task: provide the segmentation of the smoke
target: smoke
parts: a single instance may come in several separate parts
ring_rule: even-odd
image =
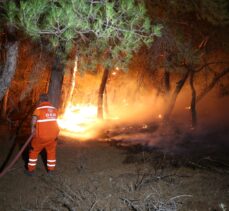
[[[105,121],[102,123],[97,123],[90,128],[93,133],[93,137],[104,137],[104,130],[107,138],[116,141],[121,141],[127,145],[136,144],[161,147],[165,149],[171,148],[184,141],[189,139],[190,134],[198,136],[206,136],[210,132],[217,133],[217,131],[224,131],[229,122],[228,109],[229,104],[228,97],[219,98],[217,94],[217,89],[213,91],[197,104],[197,118],[198,124],[194,131],[191,124],[191,114],[190,110],[191,92],[188,86],[184,87],[178,96],[176,102],[169,124],[163,123],[163,116],[167,107],[168,99],[162,95],[158,95],[157,91],[151,86],[139,86],[136,78],[123,73],[117,73],[111,75],[106,88],[106,92],[104,96],[104,105]],[[92,104],[97,107],[97,96],[101,78],[101,75],[86,74],[83,76],[77,75],[76,84],[75,95],[73,99],[76,104]],[[197,88],[197,96],[199,91]]]
[[[149,86],[145,86],[145,84],[139,85],[137,78],[128,74],[123,73],[116,71],[115,74],[110,74],[108,83],[106,87],[106,92],[104,95],[104,110],[106,118],[117,119],[123,121],[135,123],[142,122],[156,121],[162,118],[169,101],[162,95],[158,95],[157,90],[154,89],[153,85]],[[229,120],[228,108],[229,104],[228,96],[219,98],[218,95],[216,88],[211,92],[197,104],[197,117],[199,125],[219,125],[227,124]],[[93,74],[89,73],[82,76],[78,74],[76,78],[76,88],[74,92],[73,100],[75,104],[90,104],[97,105],[98,90],[99,88],[101,78],[101,74]],[[187,86],[182,89],[180,94],[178,95],[171,119],[191,127],[191,114],[190,110],[191,96],[190,88]],[[197,95],[201,91],[197,89]],[[89,80],[92,83],[88,83]]]
[[[207,152],[209,146],[218,149],[218,145],[227,146],[229,119],[229,114],[228,110],[229,106],[229,100],[228,96],[219,98],[217,89],[214,90],[201,101],[197,105],[197,119],[198,123],[195,129],[192,128],[191,121],[191,114],[190,110],[191,94],[189,87],[184,87],[184,88],[179,95],[169,123],[165,124],[158,116],[159,114],[163,114],[166,108],[166,100],[162,97],[157,97],[155,92],[141,97],[141,101],[127,107],[119,113],[121,122],[123,123],[123,127],[118,128],[119,132],[116,136],[111,129],[111,136],[113,141],[122,143],[122,145],[139,145],[159,148],[163,151],[168,152],[176,152],[183,153],[187,150],[183,147],[185,143],[193,147],[193,148],[189,150],[194,150],[194,145],[198,144],[200,150]],[[121,110],[117,109],[117,113]],[[203,143],[206,146],[202,146]]]

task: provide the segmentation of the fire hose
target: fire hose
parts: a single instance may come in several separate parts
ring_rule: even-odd
[[[3,170],[0,174],[0,178],[4,176],[11,168],[15,163],[21,155],[31,141],[34,135],[34,133],[32,133],[23,146],[11,162],[8,166],[4,169]]]

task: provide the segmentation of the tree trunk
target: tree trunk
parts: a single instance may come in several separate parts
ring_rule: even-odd
[[[165,66],[164,79],[165,91],[167,98],[170,94],[170,73]]]
[[[50,84],[52,71],[49,71],[48,75],[47,82],[45,85],[45,92],[48,93],[49,87]]]
[[[104,104],[105,113],[108,115],[109,113],[108,105],[108,101],[107,90],[105,87],[104,93],[105,97],[104,101],[105,99]]]
[[[8,102],[9,89],[7,89],[7,90],[2,101],[2,106],[1,117],[5,119],[6,118],[6,114]]]
[[[17,61],[18,51],[19,42],[17,41],[10,41],[12,42],[8,42],[6,48],[7,49],[5,66],[4,66],[2,74],[0,80],[0,101],[1,101],[10,85],[12,79],[16,70]]]
[[[191,104],[191,109],[192,123],[192,127],[195,128],[197,123],[197,119],[196,104],[196,92],[194,84],[194,75],[195,73],[192,69],[190,76],[190,85],[192,93]]]
[[[188,69],[183,75],[182,79],[179,81],[178,81],[175,89],[170,99],[167,109],[165,113],[164,120],[169,120],[169,119],[174,108],[177,97],[183,87],[183,86],[185,83],[188,77],[189,73]]]
[[[71,102],[72,100],[73,94],[75,87],[76,73],[78,70],[78,56],[76,53],[74,64],[73,70],[71,76],[71,83],[70,81],[71,85],[69,86],[71,86],[68,93],[67,98],[67,103]]]
[[[109,72],[108,68],[105,68],[103,74],[102,79],[99,90],[98,97],[98,107],[97,114],[98,118],[103,119],[103,100],[104,92],[106,85],[109,73]]]
[[[64,68],[63,85],[61,86],[65,86],[63,88],[61,108],[61,112],[64,112],[67,106],[72,102],[72,98],[74,93],[75,86],[76,74],[78,70],[78,60],[79,60],[77,52],[77,48],[75,45],[72,49],[68,54],[66,64]],[[70,74],[70,78],[68,77],[68,73]]]
[[[138,94],[140,91],[141,87],[142,87],[145,75],[143,71],[140,71],[139,73],[138,71],[137,78],[136,88],[133,94],[133,98],[132,99],[135,104],[138,100],[137,101],[138,95]]]
[[[59,108],[60,104],[61,91],[63,79],[63,67],[64,65],[62,64],[60,56],[56,55],[55,57],[54,64],[52,69],[50,81],[49,86],[48,94],[50,102],[57,108]]]
[[[196,100],[197,103],[205,97],[214,87],[221,78],[225,75],[229,73],[229,67],[226,68],[220,73],[215,76],[212,80],[210,84],[206,87],[204,89],[197,97]]]

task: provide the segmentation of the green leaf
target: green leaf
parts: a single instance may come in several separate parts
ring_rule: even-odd
[[[7,12],[6,16],[9,21],[11,24],[16,22],[16,18],[17,16],[18,10],[15,3],[11,1],[7,1],[4,5],[4,8],[5,6]]]
[[[120,53],[125,52],[125,64],[133,54],[144,42],[148,45],[153,41],[153,35],[160,36],[162,27],[161,25],[157,25],[151,28],[150,20],[147,14],[145,5],[134,0],[104,1],[96,1],[74,0],[69,1],[63,0],[20,0],[20,6],[18,7],[13,3],[6,8],[6,12],[9,21],[18,26],[27,34],[33,38],[37,38],[41,37],[50,42],[54,49],[61,44],[66,47],[66,52],[68,51],[73,41],[77,41],[77,46],[80,52],[87,57],[88,65],[97,62],[105,62],[110,65],[117,63],[120,59]]]
[[[163,25],[159,24],[155,25],[153,27],[153,32],[155,36],[161,37],[161,30],[163,29]]]
[[[143,27],[145,31],[149,32],[151,27],[150,19],[149,18],[145,18],[145,20],[143,24]]]

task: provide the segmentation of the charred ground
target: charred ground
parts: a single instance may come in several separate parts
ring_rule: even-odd
[[[213,210],[226,210],[229,205],[229,160],[228,127],[208,130],[201,129],[193,131],[175,123],[166,126],[160,122],[154,122],[145,124],[117,125],[105,129],[101,135],[93,140],[81,142],[74,138],[58,137],[58,167],[56,175],[51,177],[47,175],[44,165],[40,156],[35,178],[24,175],[24,158],[20,159],[7,175],[0,179],[0,210]],[[13,143],[12,134],[5,125],[1,123],[1,150],[0,157],[2,166]],[[12,156],[13,157],[27,137],[26,133],[16,139],[17,143]]]

